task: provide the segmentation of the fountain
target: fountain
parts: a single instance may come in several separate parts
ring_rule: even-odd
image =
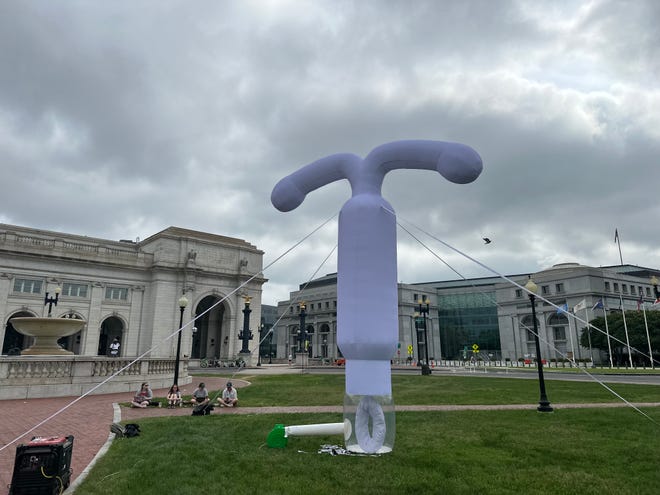
[[[36,317],[15,317],[10,320],[13,327],[20,333],[27,336],[34,337],[35,341],[32,346],[21,351],[21,355],[73,355],[73,352],[61,348],[57,342],[60,338],[69,336],[75,334],[83,328],[86,322],[80,319],[68,318]]]
[[[47,292],[43,302],[48,308],[48,317],[12,317],[9,321],[14,329],[23,335],[35,338],[33,346],[21,351],[21,356],[0,356],[0,399],[26,399],[46,397],[80,396],[89,393],[133,393],[143,381],[149,381],[155,389],[170,386],[175,367],[179,363],[169,358],[153,357],[137,359],[129,357],[81,356],[60,347],[57,340],[80,332],[87,322],[74,316],[62,318],[51,317],[52,307],[57,305],[61,289],[57,287],[52,298]],[[190,383],[192,379],[187,372],[187,360],[183,368],[183,378],[178,382],[182,385]],[[119,374],[120,379],[110,380]]]

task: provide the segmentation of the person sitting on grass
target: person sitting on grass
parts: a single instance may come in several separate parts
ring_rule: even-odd
[[[132,407],[145,408],[150,405],[151,401],[153,398],[153,393],[148,383],[146,382],[142,382],[140,390],[136,393],[131,405]]]
[[[174,408],[177,406],[181,406],[182,402],[181,393],[177,384],[175,384],[169,389],[167,397],[168,403],[168,408]]]
[[[236,389],[232,387],[232,382],[227,382],[226,387],[222,392],[222,396],[218,398],[221,407],[233,407],[237,406],[238,400],[237,393]]]
[[[193,392],[191,400],[192,404],[195,405],[204,404],[209,402],[209,395],[204,382],[202,382],[197,389]]]

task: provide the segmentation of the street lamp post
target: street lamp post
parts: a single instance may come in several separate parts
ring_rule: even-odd
[[[269,364],[272,364],[272,345],[273,335],[272,326],[269,330],[270,335],[269,336],[269,347],[268,345],[269,353]]]
[[[533,281],[530,276],[528,281],[525,287],[529,294],[529,298],[531,303],[535,342],[540,394],[539,405],[536,411],[543,412],[552,412],[553,410],[547,397],[545,387],[543,372],[543,365],[541,357],[540,345],[538,331],[538,326],[536,317],[535,304],[536,295],[538,287]]]
[[[260,367],[261,365],[261,347],[263,336],[264,324],[262,323],[259,328],[259,337],[258,350],[257,348],[258,354],[258,359],[257,366]]]
[[[49,293],[45,292],[44,305],[48,305],[48,317],[51,317],[52,306],[54,305],[57,306],[60,292],[61,294],[61,289],[58,285],[55,290],[55,297],[48,297]]]
[[[240,353],[243,354],[249,354],[249,341],[253,339],[253,335],[249,328],[249,319],[251,311],[250,306],[251,297],[247,296],[243,296],[244,300],[244,308],[242,311],[244,315],[243,330],[239,333],[239,337],[242,341],[242,347]]]
[[[177,345],[174,376],[173,384],[178,385],[179,370],[180,360],[181,338],[184,312],[189,300],[184,295],[181,296],[178,302],[179,307],[180,311],[180,315],[179,328],[177,338]]]
[[[419,325],[422,327],[424,335],[424,356],[425,360],[421,367],[421,375],[431,375],[431,368],[429,367],[428,348],[427,316],[429,312],[429,301],[426,296],[422,296],[422,300],[418,301],[417,312],[422,315],[420,320],[416,320],[416,327],[419,332]],[[418,343],[419,341],[419,333],[418,334]]]

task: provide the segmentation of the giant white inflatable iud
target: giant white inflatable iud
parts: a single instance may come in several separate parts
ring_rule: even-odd
[[[322,186],[341,179],[348,179],[353,195],[343,206],[339,214],[337,310],[337,343],[346,361],[346,390],[344,404],[344,420],[351,423],[345,434],[346,449],[354,452],[383,453],[392,451],[395,435],[394,403],[392,398],[390,361],[397,349],[398,327],[396,219],[392,208],[380,193],[385,174],[394,169],[415,169],[436,170],[449,181],[461,184],[473,182],[483,169],[481,157],[470,147],[458,143],[412,140],[393,142],[377,147],[364,159],[352,154],[335,154],[309,164],[279,181],[271,195],[272,204],[281,211],[290,211],[300,205],[308,193]]]

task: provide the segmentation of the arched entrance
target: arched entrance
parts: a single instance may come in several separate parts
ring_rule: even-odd
[[[221,299],[217,296],[206,296],[200,301],[195,309],[195,326],[197,330],[193,335],[193,341],[191,355],[192,359],[230,357],[227,350],[222,348],[228,344],[229,335],[226,331],[223,335],[223,329],[228,318],[228,313],[225,309],[224,303],[219,304],[209,311],[207,311]]]
[[[64,349],[72,352],[77,355],[80,355],[81,346],[82,334],[85,328],[73,335],[59,339],[58,344]],[[63,318],[70,318],[78,320],[84,319],[79,315],[74,313],[70,313],[60,317]]]
[[[13,325],[11,323],[11,318],[16,317],[34,317],[34,314],[24,311],[20,311],[10,316],[5,329],[5,334],[3,342],[2,351],[2,355],[19,355],[21,350],[25,349],[31,345],[32,338],[25,336],[14,329]]]
[[[123,346],[124,323],[121,319],[115,316],[111,316],[102,321],[99,339],[99,344],[97,354],[100,356],[109,356],[109,345],[116,337],[122,345],[120,348],[119,355],[124,355]]]

